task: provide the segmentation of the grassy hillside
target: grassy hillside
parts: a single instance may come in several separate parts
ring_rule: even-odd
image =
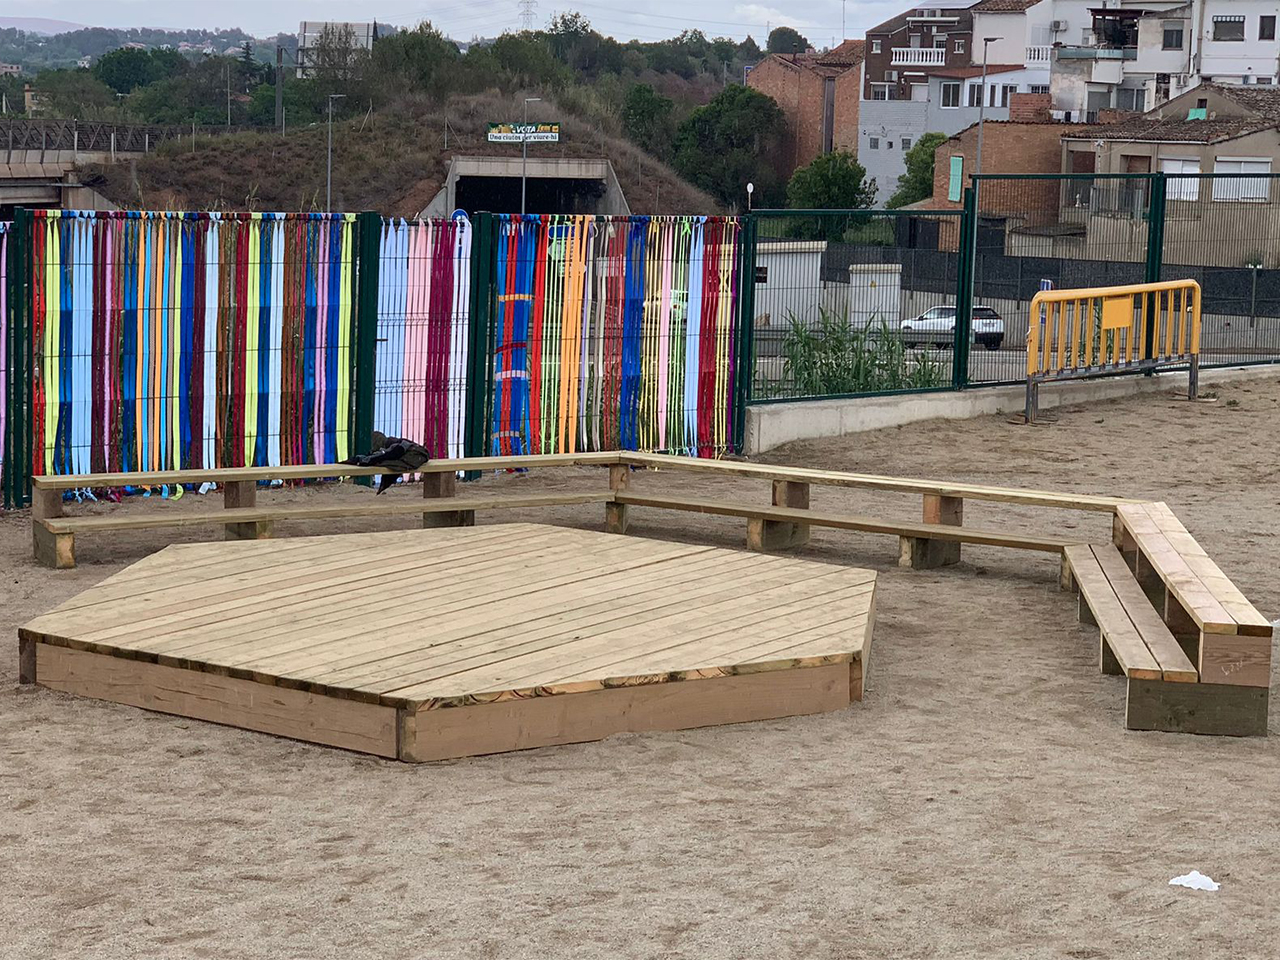
[[[327,128],[322,124],[289,130],[285,138],[269,133],[246,133],[198,139],[193,152],[191,143],[169,144],[152,155],[132,163],[82,169],[81,179],[122,208],[317,211],[325,206]],[[520,118],[522,99],[493,93],[451,98],[443,103],[408,99],[391,108],[334,124],[333,205],[339,211],[373,210],[391,215],[412,216],[425,207],[443,185],[452,155],[519,155],[519,146],[486,143],[487,122]],[[633,212],[640,214],[712,214],[721,212],[718,203],[631,142],[611,136],[549,101],[529,118],[561,121],[561,143],[530,146],[535,155],[586,158],[610,159]],[[447,119],[448,150],[444,145]]]

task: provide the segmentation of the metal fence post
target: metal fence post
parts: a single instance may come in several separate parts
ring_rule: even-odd
[[[1149,183],[1148,237],[1145,274],[1145,283],[1155,283],[1160,281],[1162,272],[1167,190],[1167,176],[1163,173],[1152,174]],[[1145,310],[1147,316],[1143,360],[1152,360],[1155,354],[1155,342],[1156,294],[1148,294]],[[1151,376],[1153,371],[1148,369],[1144,375]]]
[[[469,457],[484,456],[488,447],[487,399],[491,365],[488,361],[490,316],[494,275],[492,259],[494,219],[489,212],[478,212],[473,220],[471,266],[471,288],[468,344],[470,352],[467,363],[465,453]],[[477,479],[479,474],[473,471],[467,474],[467,479]]]
[[[371,452],[374,414],[380,238],[382,219],[378,213],[364,212],[357,216],[357,242],[358,282],[354,331],[355,396],[353,453],[366,454]],[[365,485],[371,484],[370,478],[358,478]]]
[[[743,219],[740,273],[742,280],[742,293],[739,305],[739,327],[738,360],[736,378],[734,445],[736,452],[742,453],[745,442],[746,409],[750,401],[755,369],[754,357],[755,343],[755,275],[756,253],[756,218],[749,214]]]
[[[963,214],[960,221],[960,235],[957,277],[956,302],[956,319],[953,349],[953,371],[952,384],[954,389],[963,389],[969,385],[969,345],[972,327],[972,313],[974,290],[974,264],[977,246],[977,182],[975,177],[974,186],[965,188],[963,199]]]

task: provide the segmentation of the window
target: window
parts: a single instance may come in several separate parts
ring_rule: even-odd
[[[961,54],[965,53],[965,40],[961,39],[954,40],[954,54]]]
[[[1184,41],[1184,27],[1180,24],[1166,24],[1163,29],[1163,50],[1179,50],[1183,49]]]
[[[1169,200],[1198,201],[1199,187],[1200,161],[1196,158],[1162,158],[1160,162],[1160,172],[1174,176],[1166,183],[1166,195]]]
[[[1003,85],[1001,88],[1001,101],[1000,105],[1003,107],[1009,107],[1012,95],[1017,92],[1017,85]]]
[[[871,42],[871,53],[876,54],[881,53],[881,47],[882,41],[878,39],[873,39]]]
[[[960,105],[961,91],[961,83],[957,82],[943,82],[941,85],[941,104],[942,108],[958,108]]]
[[[981,84],[970,84],[968,87],[968,98],[967,103],[969,107],[977,107],[981,106],[982,92],[982,88]]]
[[[882,101],[886,101],[890,99],[889,91],[891,86],[886,83],[872,83],[872,100]]]
[[[894,144],[892,140],[886,141],[886,149],[891,150],[894,148]]]
[[[880,141],[878,137],[869,137],[869,148],[873,150],[878,150]]]
[[[904,152],[909,151],[912,145],[912,139],[904,137],[901,141],[901,147]]]
[[[1208,105],[1208,98],[1197,98],[1197,109],[1207,109]]]
[[[1270,85],[1274,83],[1274,78],[1270,76],[1259,76],[1254,79],[1256,84]]]
[[[1271,160],[1263,158],[1219,158],[1215,160],[1214,173],[1225,176],[1215,177],[1213,188],[1213,201],[1265,202],[1269,200],[1269,175],[1271,171]]]
[[[1245,41],[1245,16],[1213,16],[1213,41]]]
[[[1050,86],[1047,84],[1031,84],[1028,91],[1033,94],[1050,94]]]
[[[947,46],[947,38],[945,37],[935,37],[933,41],[933,48],[945,50]]]
[[[1116,92],[1116,108],[1120,110],[1143,112],[1145,104],[1145,89],[1120,87]]]
[[[1272,41],[1276,39],[1276,23],[1277,17],[1274,15],[1264,15],[1259,17],[1259,40],[1268,41]]]

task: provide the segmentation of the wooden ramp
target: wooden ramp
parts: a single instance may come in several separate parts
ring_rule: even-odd
[[[873,624],[874,572],[778,557],[529,524],[500,525],[296,539],[175,545],[131,566],[20,629],[22,679],[62,691],[402,760],[425,761],[600,739],[618,732],[676,729],[832,711],[861,698]]]

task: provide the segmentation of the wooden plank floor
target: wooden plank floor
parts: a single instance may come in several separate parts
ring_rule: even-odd
[[[621,731],[672,729],[840,709],[861,694],[874,617],[874,572],[782,557],[521,523],[369,534],[169,546],[97,585],[20,629],[24,675],[55,689],[408,760],[429,760],[596,739]]]

